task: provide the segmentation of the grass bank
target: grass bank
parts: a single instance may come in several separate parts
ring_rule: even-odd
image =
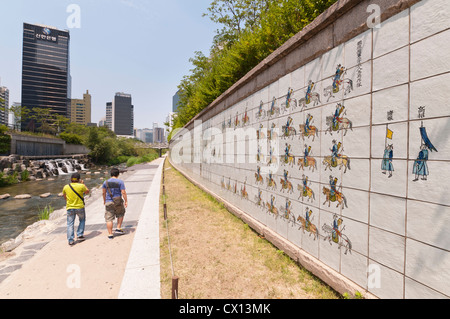
[[[340,299],[340,295],[267,241],[261,237],[242,221],[227,211],[223,205],[188,181],[166,161],[165,168],[165,195],[168,211],[168,229],[164,220],[163,198],[161,198],[160,225],[162,299],[171,299],[172,267],[175,275],[179,277],[179,299]],[[172,257],[169,253],[168,235],[170,239]]]

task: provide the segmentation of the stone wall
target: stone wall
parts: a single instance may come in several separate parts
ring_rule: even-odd
[[[338,2],[259,65],[209,106],[172,139],[170,161],[191,180],[224,202],[234,212],[294,258],[341,292],[358,290],[368,297],[387,298],[450,298],[450,201],[444,186],[450,178],[450,109],[445,106],[450,97],[450,66],[448,58],[450,38],[450,11],[446,0],[406,1],[402,0],[355,1],[347,0]],[[367,8],[375,3],[381,10],[381,26],[369,29],[367,22],[372,12]]]

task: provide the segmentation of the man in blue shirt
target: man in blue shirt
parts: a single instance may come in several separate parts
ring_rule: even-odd
[[[121,172],[116,168],[111,169],[111,178],[103,184],[103,198],[106,211],[105,214],[105,220],[107,224],[108,236],[109,239],[113,239],[113,222],[117,217],[117,228],[115,231],[116,233],[123,234],[122,225],[128,203],[126,190],[124,182],[118,178]]]

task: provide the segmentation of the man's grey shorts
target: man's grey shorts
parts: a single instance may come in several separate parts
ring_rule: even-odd
[[[119,218],[124,217],[126,210],[123,204],[119,206],[116,206],[114,203],[110,202],[111,203],[106,203],[105,209],[106,207],[105,218],[106,222],[112,222],[116,219],[114,218]]]

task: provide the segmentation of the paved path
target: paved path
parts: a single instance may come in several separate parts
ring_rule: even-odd
[[[109,240],[107,236],[101,192],[97,191],[87,203],[86,241],[69,247],[66,237],[66,217],[64,216],[51,223],[53,227],[51,230],[26,240],[21,246],[14,250],[9,258],[0,262],[0,299],[160,299],[159,238],[159,199],[163,159],[159,159],[149,164],[143,164],[132,168],[119,178],[125,180],[129,204],[124,224],[125,235]]]

